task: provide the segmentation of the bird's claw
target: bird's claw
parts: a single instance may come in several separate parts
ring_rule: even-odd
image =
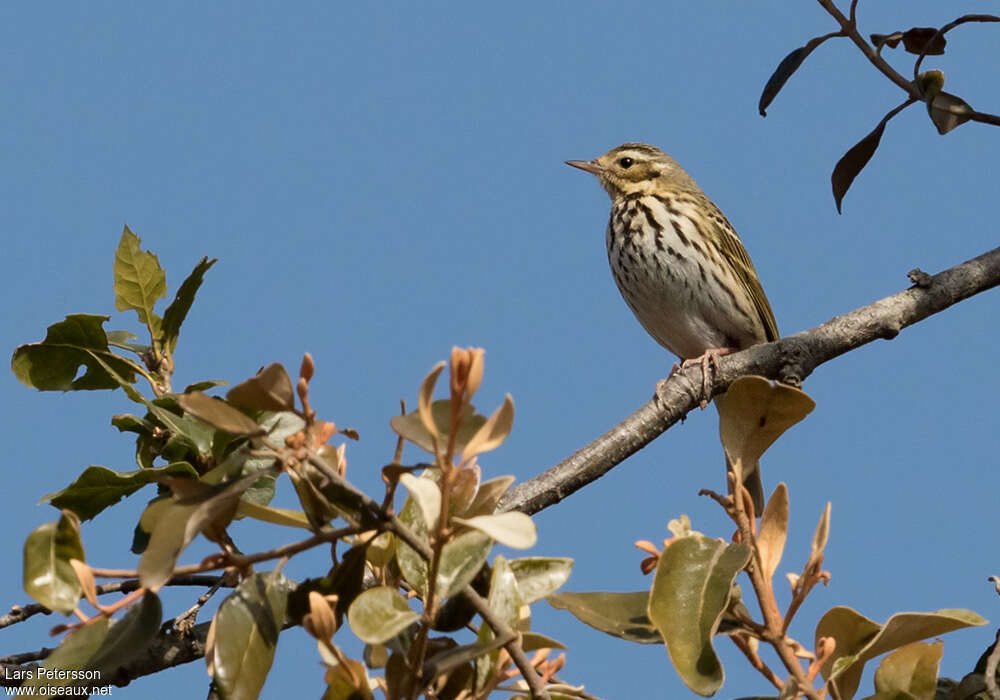
[[[679,366],[675,365],[671,373],[680,369],[685,369],[696,364],[701,366],[702,374],[702,395],[700,401],[700,407],[705,410],[711,398],[710,393],[709,381],[710,371],[718,370],[718,358],[735,351],[731,348],[708,348],[701,357],[686,359]]]

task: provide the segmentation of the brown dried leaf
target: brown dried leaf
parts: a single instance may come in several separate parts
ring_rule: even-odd
[[[440,360],[432,369],[422,382],[418,395],[418,414],[424,427],[434,439],[438,437],[438,432],[431,409],[432,400],[433,394],[437,379],[445,366],[444,362]]]
[[[937,28],[929,27],[914,27],[903,33],[901,37],[905,50],[912,54],[918,55],[922,54],[929,55],[943,55],[947,41],[944,35],[939,33]]]
[[[294,406],[293,388],[291,379],[284,367],[279,363],[272,363],[259,371],[254,377],[248,379],[233,387],[227,394],[228,401],[236,406],[254,411],[258,410],[277,411],[291,410]],[[306,364],[304,360],[303,370]]]
[[[787,537],[789,510],[788,490],[784,483],[780,483],[770,497],[765,508],[761,519],[758,543],[762,561],[763,574],[768,580],[772,578],[781,560]]]
[[[841,208],[842,201],[853,181],[870,160],[878,146],[886,125],[886,120],[883,120],[867,135],[847,152],[837,163],[831,177],[833,192],[838,213],[842,213]]]

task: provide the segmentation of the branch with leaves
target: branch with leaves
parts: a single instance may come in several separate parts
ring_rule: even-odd
[[[328,444],[336,435],[358,440],[356,431],[319,419],[308,395],[316,365],[306,354],[295,383],[280,364],[269,365],[219,398],[205,393],[220,383],[203,381],[175,394],[170,386],[180,325],[211,262],[202,259],[161,318],[154,306],[166,293],[165,275],[153,254],[141,250],[139,239],[126,227],[116,256],[115,285],[118,310],[134,310],[151,337],[148,345],[135,344],[133,335],[103,329],[108,317],[77,314],[51,326],[44,340],[17,348],[11,368],[24,383],[40,390],[120,389],[146,413],[113,417],[118,429],[136,434],[138,470],[126,472],[91,466],[66,488],[45,497],[62,512],[59,520],[36,527],[25,543],[24,588],[39,604],[14,610],[5,620],[12,625],[45,610],[77,617],[52,631],[66,636],[54,651],[4,658],[5,683],[34,688],[119,683],[168,666],[154,652],[171,646],[173,655],[188,660],[204,655],[214,691],[225,697],[255,698],[266,680],[281,629],[300,624],[317,639],[319,657],[324,663],[328,700],[370,697],[378,687],[392,698],[484,698],[498,689],[539,698],[589,696],[555,678],[565,656],[549,657],[562,644],[530,629],[530,604],[553,592],[569,577],[571,559],[488,557],[495,543],[526,550],[536,543],[535,525],[523,512],[495,514],[497,501],[514,480],[510,476],[483,481],[478,457],[502,445],[514,423],[511,397],[490,417],[477,415],[471,401],[483,377],[483,350],[454,348],[449,364],[439,363],[422,383],[416,410],[391,421],[400,438],[432,453],[432,461],[417,468],[393,463],[383,469],[385,493],[380,503],[347,481],[346,444]],[[140,556],[135,570],[96,568],[86,562],[80,524],[147,486],[157,490],[140,518],[131,550]],[[310,531],[310,537],[263,551],[244,553],[229,533],[239,517]],[[331,545],[332,566],[326,574],[295,583],[280,573],[288,557]],[[209,590],[165,625],[158,591],[166,585],[198,581]],[[345,617],[351,630],[366,644],[365,662],[349,658],[333,640]],[[199,534],[218,546],[218,552],[193,565],[177,563]],[[302,510],[273,508],[269,504],[283,476],[291,482]],[[194,624],[203,605],[223,585],[233,587],[207,627]],[[449,398],[433,401],[436,381],[449,367]],[[399,484],[410,493],[397,517],[393,506]],[[146,397],[135,385],[141,376],[149,382],[154,397]],[[108,606],[98,599],[114,591],[127,594]],[[272,572],[256,573],[254,565],[278,560]],[[95,576],[126,580],[98,587]],[[223,571],[222,576],[190,578],[211,571]],[[350,547],[338,557],[337,544]]]
[[[944,54],[949,32],[963,24],[1000,22],[1000,17],[988,14],[966,14],[938,28],[918,27],[886,34],[871,33],[867,41],[862,35],[857,22],[858,0],[852,0],[848,16],[844,15],[832,0],[818,0],[819,4],[839,24],[839,30],[810,39],[806,44],[792,51],[782,60],[766,84],[759,102],[759,114],[766,117],[766,110],[789,79],[815,49],[832,38],[849,38],[879,72],[907,94],[906,99],[886,114],[872,131],[848,151],[835,166],[831,179],[834,198],[839,213],[843,199],[854,180],[874,155],[888,122],[901,111],[918,101],[926,104],[929,117],[940,135],[944,135],[966,122],[971,121],[1000,126],[1000,116],[975,110],[960,97],[943,91],[946,76],[939,70],[919,71],[926,56]],[[894,49],[901,44],[907,53],[917,55],[912,68],[913,80],[906,78],[883,57],[883,48]]]

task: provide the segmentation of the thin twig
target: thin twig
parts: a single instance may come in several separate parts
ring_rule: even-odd
[[[270,550],[248,555],[227,554],[211,557],[198,564],[178,567],[174,569],[173,576],[175,577],[226,568],[232,566],[243,568],[258,562],[290,556],[322,544],[336,541],[346,536],[359,533],[362,529],[352,526],[320,533],[307,539],[281,546]],[[110,578],[136,578],[138,574],[136,570],[92,568],[95,577]]]
[[[763,660],[752,646],[740,635],[729,635],[729,638],[746,657],[750,663],[752,667],[759,671],[770,682],[779,690],[783,687],[784,683],[770,667]]]
[[[874,66],[913,98],[920,99],[919,93],[915,85],[900,74],[860,35],[854,21],[843,15],[832,0],[818,0],[819,4],[840,24],[842,31],[851,39]]]
[[[36,603],[20,606],[12,606],[10,613],[0,617],[0,628],[21,622],[37,614],[52,614],[51,610],[44,606]],[[217,576],[205,576],[185,575],[172,577],[165,585],[170,586],[212,586],[221,579]],[[137,590],[141,586],[136,578],[103,584],[97,587],[97,595],[103,595],[114,593],[130,593]]]
[[[1000,17],[987,14],[967,14],[939,28],[933,37],[926,42],[921,52],[915,62],[913,71],[914,81],[918,78],[920,66],[929,49],[937,39],[956,27],[969,22],[1000,22]]]

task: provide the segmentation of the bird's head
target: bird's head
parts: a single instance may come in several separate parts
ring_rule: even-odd
[[[567,164],[595,175],[613,200],[622,196],[638,193],[651,193],[694,185],[693,181],[674,159],[656,147],[640,143],[625,143],[592,160],[569,160]]]

